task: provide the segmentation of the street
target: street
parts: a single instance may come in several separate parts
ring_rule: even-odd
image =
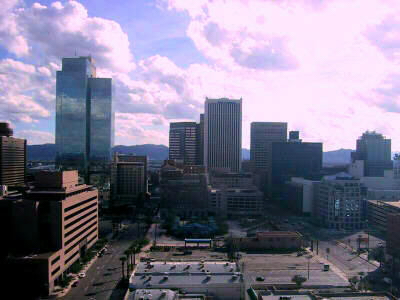
[[[122,276],[121,264],[120,257],[123,256],[125,251],[136,237],[136,225],[129,223],[127,231],[122,233],[119,239],[110,242],[107,251],[104,256],[98,258],[86,273],[86,277],[79,280],[78,286],[72,287],[70,291],[66,296],[61,298],[65,300],[88,299],[104,300],[115,299],[122,299],[124,295],[118,295],[122,292],[115,288]]]

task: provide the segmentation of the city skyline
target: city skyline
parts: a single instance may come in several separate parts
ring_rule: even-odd
[[[399,8],[391,1],[355,1],[350,4],[339,1],[302,1],[277,3],[266,1],[214,3],[204,1],[197,4],[172,0],[128,3],[121,6],[100,2],[95,5],[89,1],[54,2],[45,0],[37,2],[7,0],[0,13],[0,19],[7,21],[0,31],[0,78],[2,111],[0,119],[11,122],[17,136],[27,139],[32,145],[55,141],[55,72],[60,69],[61,58],[92,55],[98,64],[99,77],[112,77],[115,83],[116,115],[116,144],[134,145],[148,143],[168,145],[169,122],[198,121],[206,97],[243,98],[243,148],[250,148],[250,122],[287,122],[290,130],[300,130],[305,141],[323,142],[325,151],[343,148],[355,149],[355,140],[365,130],[375,130],[392,139],[394,152],[400,150],[400,140],[395,140],[398,115],[398,61],[396,54],[400,46],[398,19],[393,18]],[[228,16],[236,16],[235,11],[245,11],[243,18],[220,18],[222,11]],[[151,30],[145,26],[148,21],[154,25]],[[339,15],[342,22],[336,23]]]

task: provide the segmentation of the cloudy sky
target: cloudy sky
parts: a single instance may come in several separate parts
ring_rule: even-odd
[[[180,120],[198,120],[203,109],[205,96],[243,98],[243,147],[249,147],[250,125],[251,121],[287,121],[291,130],[300,130],[303,140],[324,142],[324,150],[355,147],[355,140],[366,130],[377,130],[392,139],[392,150],[400,150],[399,124],[400,118],[400,6],[399,0],[295,0],[136,0],[34,1],[2,0],[0,8],[0,119],[11,122],[16,136],[28,138],[30,144],[54,142],[55,72],[60,69],[60,57],[91,54],[97,63],[98,75],[113,78],[116,116],[116,143],[129,145],[147,143],[168,144],[168,122]]]

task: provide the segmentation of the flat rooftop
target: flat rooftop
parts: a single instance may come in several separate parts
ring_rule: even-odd
[[[308,295],[268,295],[266,296],[262,296],[261,299],[264,300],[279,300],[283,299],[280,297],[289,297],[285,299],[296,300],[311,300],[312,298]]]
[[[165,272],[178,274],[180,273],[184,274],[191,273],[204,273],[202,270],[208,271],[214,274],[232,274],[232,272],[237,272],[235,263],[227,262],[205,262],[203,263],[190,261],[192,262],[152,262],[149,264],[142,262],[138,265],[137,269],[136,274],[150,274],[159,273],[164,274]]]
[[[400,201],[393,201],[377,200],[368,200],[369,203],[377,205],[383,205],[392,206],[398,208],[400,208]]]
[[[204,262],[204,264],[197,262],[154,262],[150,264],[144,263],[139,264],[136,272],[131,276],[130,283],[130,288],[164,288],[173,287],[196,286],[203,286],[219,284],[240,284],[242,280],[241,274],[237,272],[236,264],[227,262]]]

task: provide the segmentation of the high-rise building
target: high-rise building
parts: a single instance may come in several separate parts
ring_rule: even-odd
[[[199,151],[198,142],[198,136],[199,126],[194,122],[176,122],[170,123],[169,140],[169,159],[174,160],[181,160],[186,165],[194,165],[198,164],[198,149]]]
[[[204,114],[200,114],[200,121],[198,124],[197,140],[198,152],[197,164],[200,165],[204,165]]]
[[[9,220],[6,228],[0,228],[12,233],[8,235],[11,239],[9,243],[9,257],[6,261],[6,272],[10,280],[17,282],[20,276],[31,278],[26,285],[45,293],[51,292],[57,284],[68,273],[71,265],[85,255],[90,247],[98,240],[98,190],[90,186],[78,183],[78,171],[65,171],[63,172],[40,172],[35,175],[34,187],[18,198],[7,196],[0,200],[1,208],[10,211]]]
[[[250,158],[253,163],[254,170],[268,171],[271,167],[272,151],[272,142],[287,142],[287,123],[279,122],[251,122],[251,137],[250,154]]]
[[[223,169],[234,172],[239,172],[241,167],[242,126],[242,99],[236,100],[224,98],[218,99],[212,99],[206,98],[205,105],[204,130],[204,159],[206,167],[210,170],[219,169]]]
[[[250,155],[251,167],[255,175],[254,177],[256,186],[267,195],[271,195],[271,179],[272,157],[272,142],[287,142],[287,123],[281,122],[253,122],[251,125],[251,136]]]
[[[364,176],[370,176],[374,177],[379,176],[384,176],[384,170],[389,170],[393,169],[393,165],[391,157],[391,140],[386,138],[381,134],[375,132],[371,132],[367,131],[357,140],[357,144],[356,151],[352,153],[352,159],[353,163],[356,161],[360,160],[364,161]]]
[[[272,143],[272,157],[271,180],[272,195],[275,199],[281,199],[285,186],[285,182],[289,181],[293,177],[301,177],[314,180],[319,180],[321,176],[323,147],[322,143],[301,142],[297,134],[295,137],[287,142],[278,142]]]
[[[137,206],[139,197],[144,196],[147,191],[147,178],[145,171],[147,168],[147,157],[143,156],[136,157],[135,155],[121,155],[115,154],[113,162],[111,166],[111,207],[132,206]]]
[[[91,57],[62,58],[62,70],[57,72],[56,87],[56,164],[65,168],[78,168],[79,170],[86,171],[89,163],[109,162],[111,158],[111,149],[113,145],[114,137],[114,115],[112,105],[112,80],[109,78],[97,78],[95,65]]]
[[[0,185],[13,186],[19,186],[24,185],[25,176],[26,170],[26,140],[12,137],[13,132],[8,123],[0,123]]]

